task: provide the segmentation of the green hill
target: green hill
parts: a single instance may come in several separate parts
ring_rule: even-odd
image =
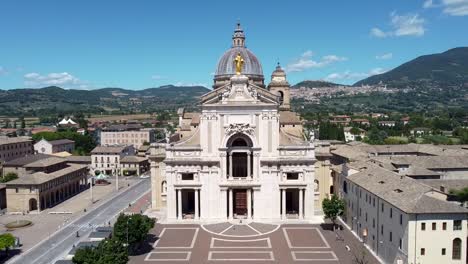
[[[459,86],[468,83],[468,47],[458,47],[442,53],[421,56],[397,67],[385,73],[369,77],[354,84],[355,86],[359,86],[365,84],[373,85],[381,82],[393,87],[428,86],[442,87],[447,86]]]
[[[200,86],[178,86],[168,85],[157,88],[151,88],[140,90],[131,90],[120,88],[105,88],[93,90],[84,90],[64,89],[54,86],[35,89],[22,89],[0,90],[0,112],[2,116],[16,116],[20,115],[35,116],[61,113],[65,114],[80,111],[87,113],[96,113],[107,112],[112,113],[127,112],[148,112],[166,109],[175,109],[182,106],[192,106],[196,104],[200,96],[210,91],[208,88]]]
[[[302,87],[313,88],[332,87],[341,86],[347,86],[345,85],[339,84],[325,81],[319,80],[304,80],[306,81],[302,81],[292,86],[291,88],[298,88]]]

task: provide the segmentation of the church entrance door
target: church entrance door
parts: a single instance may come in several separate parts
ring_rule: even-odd
[[[234,190],[234,197],[235,195],[234,202],[234,211],[237,216],[242,215],[246,215],[247,213],[247,194],[246,190]]]

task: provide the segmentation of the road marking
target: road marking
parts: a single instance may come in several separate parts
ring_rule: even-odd
[[[220,234],[222,234],[229,230],[230,228],[234,226],[235,225],[232,225],[226,228],[226,229],[219,233]]]
[[[177,249],[192,249],[194,246],[199,232],[199,228],[164,228],[160,234],[158,240],[153,244],[153,248],[164,249],[164,248]],[[191,243],[189,247],[180,246],[178,247],[156,247],[163,236],[166,230],[195,230],[194,234],[193,235]]]
[[[145,261],[189,261],[191,257],[192,252],[188,251],[154,251],[156,252],[152,252],[148,253],[144,260]],[[157,258],[151,258],[152,255],[163,254],[176,254],[178,255],[183,253],[187,255],[186,256],[185,258],[167,258],[163,259]]]
[[[209,251],[208,260],[211,261],[275,261],[274,256],[272,251]],[[214,258],[213,255],[215,254],[237,254],[241,255],[237,258]],[[250,253],[251,254],[263,254],[268,255],[268,258],[246,258],[244,257]]]
[[[259,234],[263,234],[251,226],[250,225],[246,225],[253,230],[255,232]]]
[[[291,254],[294,261],[338,261],[338,259],[336,255],[333,251],[291,251]],[[320,255],[326,253],[326,254],[330,254],[332,258],[328,259],[329,258],[298,258],[296,254],[299,254],[297,253],[302,254],[312,254],[310,255],[318,254]]]
[[[280,228],[280,225],[276,225],[276,226],[274,229],[267,232],[253,235],[231,235],[223,234],[232,227],[235,225],[233,225],[231,226],[219,233],[214,232],[208,229],[203,225],[200,225],[203,230],[213,235],[224,236],[224,237],[241,238],[256,237],[270,234],[276,231]]]
[[[330,246],[323,235],[318,228],[314,227],[283,227],[283,233],[287,242],[289,248],[292,249],[296,248],[301,249],[309,249],[326,248],[330,248]],[[316,230],[322,240],[322,242],[327,246],[293,246],[290,239],[288,234],[286,230],[289,230],[287,229],[298,230]]]
[[[269,237],[267,238],[256,239],[246,240],[234,240],[218,238],[213,238],[212,236],[210,244],[210,248],[256,248],[258,249],[265,248],[269,249],[272,248],[271,242]],[[221,241],[235,243],[255,242],[260,241],[266,241],[266,246],[245,246],[247,245],[241,246],[243,245],[237,246],[216,246],[216,241]]]

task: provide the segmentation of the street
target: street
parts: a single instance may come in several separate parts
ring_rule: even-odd
[[[27,251],[11,259],[8,263],[37,264],[48,264],[53,263],[57,260],[66,256],[74,244],[87,237],[95,227],[105,225],[130,204],[149,191],[150,187],[150,179],[143,179],[125,191],[120,193],[88,213],[72,222],[46,240]],[[76,237],[77,231],[80,237]]]

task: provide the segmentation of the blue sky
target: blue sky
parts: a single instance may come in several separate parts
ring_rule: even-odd
[[[246,44],[260,59],[267,81],[278,60],[287,71],[290,84],[306,79],[324,79],[341,83],[352,83],[373,74],[386,71],[420,55],[441,52],[454,47],[468,46],[468,0],[447,0],[337,1],[213,1],[90,1],[86,0],[74,1],[45,0],[39,1],[5,0],[0,2],[0,89],[49,86],[54,84],[66,88],[89,89],[108,87],[120,87],[132,89],[140,89],[168,84],[202,84],[210,87],[218,59],[231,44],[231,36],[236,22],[239,18],[247,35]]]

